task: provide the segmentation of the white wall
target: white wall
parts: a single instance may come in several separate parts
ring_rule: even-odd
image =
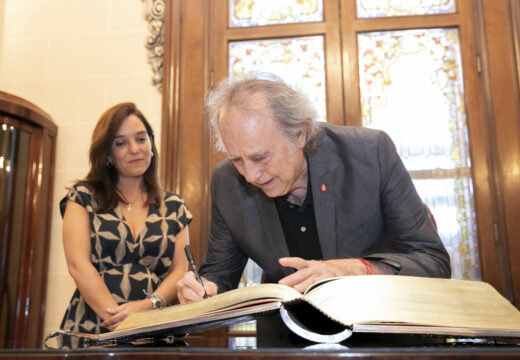
[[[58,137],[52,221],[46,316],[44,334],[57,329],[75,286],[68,273],[61,240],[61,218],[58,206],[59,201],[66,193],[65,189],[73,180],[84,177],[88,169],[88,149],[93,128],[101,113],[111,105],[124,101],[134,101],[153,125],[156,133],[156,140],[160,139],[161,93],[151,84],[152,72],[147,60],[147,51],[144,44],[148,31],[141,0],[0,0],[0,90],[19,96],[34,103],[52,116],[58,127]]]

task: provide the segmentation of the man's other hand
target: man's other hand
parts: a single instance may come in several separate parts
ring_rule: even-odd
[[[286,257],[279,259],[279,263],[283,266],[295,268],[296,272],[280,280],[279,284],[290,286],[302,293],[311,285],[321,280],[333,277],[353,275],[363,275],[367,274],[366,267],[359,259],[353,259],[317,260],[307,260],[297,257]]]

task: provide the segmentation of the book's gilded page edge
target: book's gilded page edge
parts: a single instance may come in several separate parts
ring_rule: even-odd
[[[520,312],[494,289],[491,285],[480,281],[428,278],[388,275],[345,276],[316,288],[304,297],[313,307],[320,308],[332,318],[348,326],[352,324],[406,323],[411,325],[443,327],[509,331],[520,331]],[[338,293],[351,294],[339,301]],[[430,311],[435,303],[437,307],[435,312]],[[386,306],[379,306],[383,300]]]
[[[117,330],[131,329],[143,326],[149,325],[153,326],[159,323],[178,321],[194,318],[198,316],[220,312],[231,311],[238,307],[246,307],[256,303],[275,302],[294,299],[301,296],[299,292],[287,286],[278,284],[262,284],[253,286],[236,289],[210,297],[210,298],[188,303],[176,305],[160,309],[150,310],[131,314],[118,326]]]
[[[281,306],[281,302],[273,302],[250,307],[237,309],[224,312],[220,312],[172,322],[165,322],[158,324],[143,326],[120,330],[115,330],[111,332],[100,334],[98,336],[100,341],[115,339],[165,330],[172,329],[172,335],[175,329],[186,328],[204,323],[217,322],[221,320],[237,318],[248,315],[252,315],[266,313],[273,311],[279,310]]]
[[[454,336],[481,337],[507,337],[520,338],[520,330],[483,329],[477,329],[454,327],[424,326],[419,325],[397,324],[355,324],[352,331],[355,333],[378,333],[401,334],[441,335]]]

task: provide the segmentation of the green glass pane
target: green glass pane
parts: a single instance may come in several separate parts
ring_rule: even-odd
[[[448,13],[453,13],[456,11],[455,4],[455,0],[357,0],[357,18],[364,18],[398,16],[421,15],[426,15]]]
[[[257,71],[274,73],[288,83],[295,86],[305,92],[313,103],[318,113],[318,120],[326,122],[326,102],[324,45],[323,36],[311,36],[268,40],[263,40],[231,42],[229,46],[229,74],[239,74],[251,71]]]
[[[444,223],[439,230],[447,247],[453,248],[452,258],[458,259],[454,264],[454,277],[473,278],[479,273],[477,243],[474,227],[474,213],[468,138],[464,103],[463,84],[458,31],[454,29],[418,29],[413,30],[364,33],[358,35],[358,48],[362,121],[365,126],[385,130],[392,138],[407,168],[411,172],[423,200],[433,198],[451,199],[450,207],[443,206],[440,216],[450,215],[456,222],[457,231],[453,230],[456,225]],[[418,182],[427,183],[419,188]]]
[[[323,0],[229,0],[229,23],[230,27],[245,27],[278,24],[298,23],[307,22],[316,22],[323,21]]]

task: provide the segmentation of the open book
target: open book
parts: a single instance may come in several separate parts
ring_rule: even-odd
[[[473,337],[520,337],[520,312],[486,282],[476,281],[385,275],[368,275],[333,278],[321,281],[309,287],[303,295],[289,287],[277,284],[265,284],[236,289],[204,300],[131,314],[112,332],[89,336],[100,340],[119,339],[123,341],[139,338],[182,334],[196,329],[216,327],[249,320],[261,315],[279,311],[282,319],[289,329],[306,339],[317,342],[339,342],[349,337],[353,332],[378,333],[427,334]]]

